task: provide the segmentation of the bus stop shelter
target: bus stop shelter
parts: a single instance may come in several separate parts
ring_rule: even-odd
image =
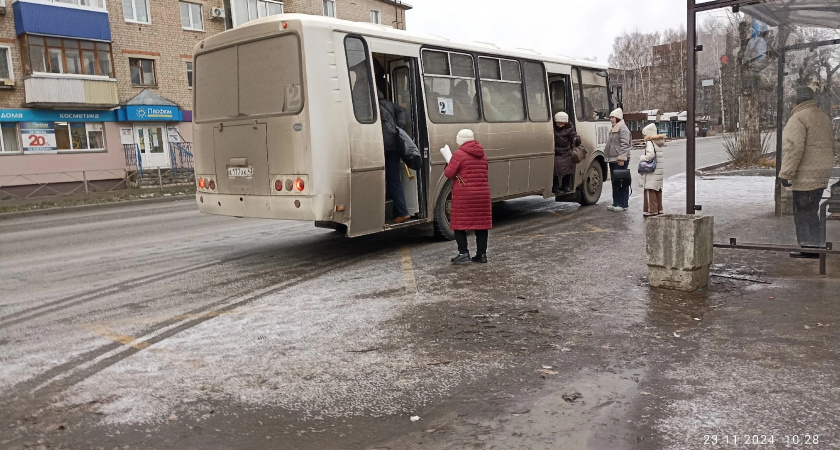
[[[783,158],[783,129],[790,112],[788,98],[794,86],[804,85],[805,81],[794,77],[786,59],[795,52],[810,52],[828,48],[840,50],[840,36],[840,0],[687,0],[687,48],[690,53],[687,61],[686,80],[688,132],[686,136],[686,214],[690,215],[703,208],[697,201],[696,181],[696,137],[692,130],[697,118],[698,82],[698,53],[704,51],[704,42],[698,40],[698,13],[725,14],[735,25],[727,36],[727,45],[738,49],[740,40],[740,51],[737,55],[738,81],[738,96],[753,82],[756,86],[760,83],[765,94],[775,87],[775,105],[774,109],[775,133],[775,162],[776,178],[774,195],[776,216],[789,214],[789,204],[785,198],[787,194],[778,180]],[[828,79],[816,94],[834,96],[827,100],[829,117],[833,116],[832,106],[835,102],[840,106],[840,100],[833,88],[832,74],[840,68],[840,51],[837,51],[837,66],[829,69]],[[831,198],[827,194],[822,205],[822,232],[825,237],[826,211],[830,205],[833,214],[840,214],[840,191]],[[792,247],[777,245],[739,245],[733,239],[727,244],[715,244],[716,247],[787,251]],[[831,249],[831,243],[827,243],[821,251],[821,274],[825,271],[825,254],[840,252]],[[746,120],[740,116],[736,132],[744,133]],[[758,136],[772,133],[770,129],[762,130],[756,121]],[[750,69],[748,58],[762,61]],[[835,156],[834,173],[838,171]]]

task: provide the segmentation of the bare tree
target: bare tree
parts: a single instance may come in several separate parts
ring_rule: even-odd
[[[727,126],[727,119],[726,102],[724,101],[723,76],[723,63],[721,58],[726,55],[726,34],[727,32],[725,22],[722,18],[715,16],[711,16],[701,23],[698,35],[699,43],[703,45],[703,51],[699,53],[697,70],[700,75],[705,78],[714,80],[714,89],[719,98],[719,105],[721,122],[725,130]]]
[[[613,72],[625,87],[624,103],[627,110],[638,110],[651,108],[653,84],[651,79],[652,49],[659,41],[660,37],[658,32],[652,33],[644,33],[637,30],[631,32],[626,31],[615,38],[612,52],[609,58],[609,66],[617,70]]]

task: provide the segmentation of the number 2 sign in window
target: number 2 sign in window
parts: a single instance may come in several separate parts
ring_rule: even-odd
[[[55,130],[55,126],[54,122],[21,122],[21,134],[24,151],[29,152],[57,151]]]

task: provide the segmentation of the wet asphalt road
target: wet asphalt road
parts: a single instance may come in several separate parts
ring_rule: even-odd
[[[738,276],[763,278],[769,285],[718,278],[708,291],[688,295],[652,290],[645,283],[643,218],[637,193],[627,215],[605,211],[608,189],[599,205],[586,208],[532,197],[495,205],[488,265],[449,266],[455,245],[397,232],[351,240],[308,224],[198,215],[191,201],[0,221],[0,406],[0,448],[706,448],[705,436],[775,433],[776,443],[762,448],[795,448],[779,445],[784,435],[821,435],[817,448],[840,448],[837,426],[840,401],[837,274],[823,278],[774,254],[720,254],[717,270]],[[756,208],[755,215],[767,215],[767,186],[734,201],[725,194],[707,199],[722,233],[744,232],[743,223],[727,212]],[[748,232],[763,236],[791,231],[790,220],[766,225],[754,222]],[[667,210],[682,210],[679,176],[666,185]],[[720,161],[717,147],[698,141],[700,166]],[[584,395],[571,404],[562,396],[573,391]],[[671,161],[678,160],[680,143],[674,143]]]

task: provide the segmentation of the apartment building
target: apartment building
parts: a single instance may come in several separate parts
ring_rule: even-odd
[[[190,152],[192,136],[192,47],[202,39],[251,20],[284,12],[326,15],[344,19],[379,23],[405,29],[405,12],[411,6],[391,0],[184,0],[0,0],[0,199],[80,189],[81,183],[96,182],[100,188],[121,183],[128,170],[177,167]]]

